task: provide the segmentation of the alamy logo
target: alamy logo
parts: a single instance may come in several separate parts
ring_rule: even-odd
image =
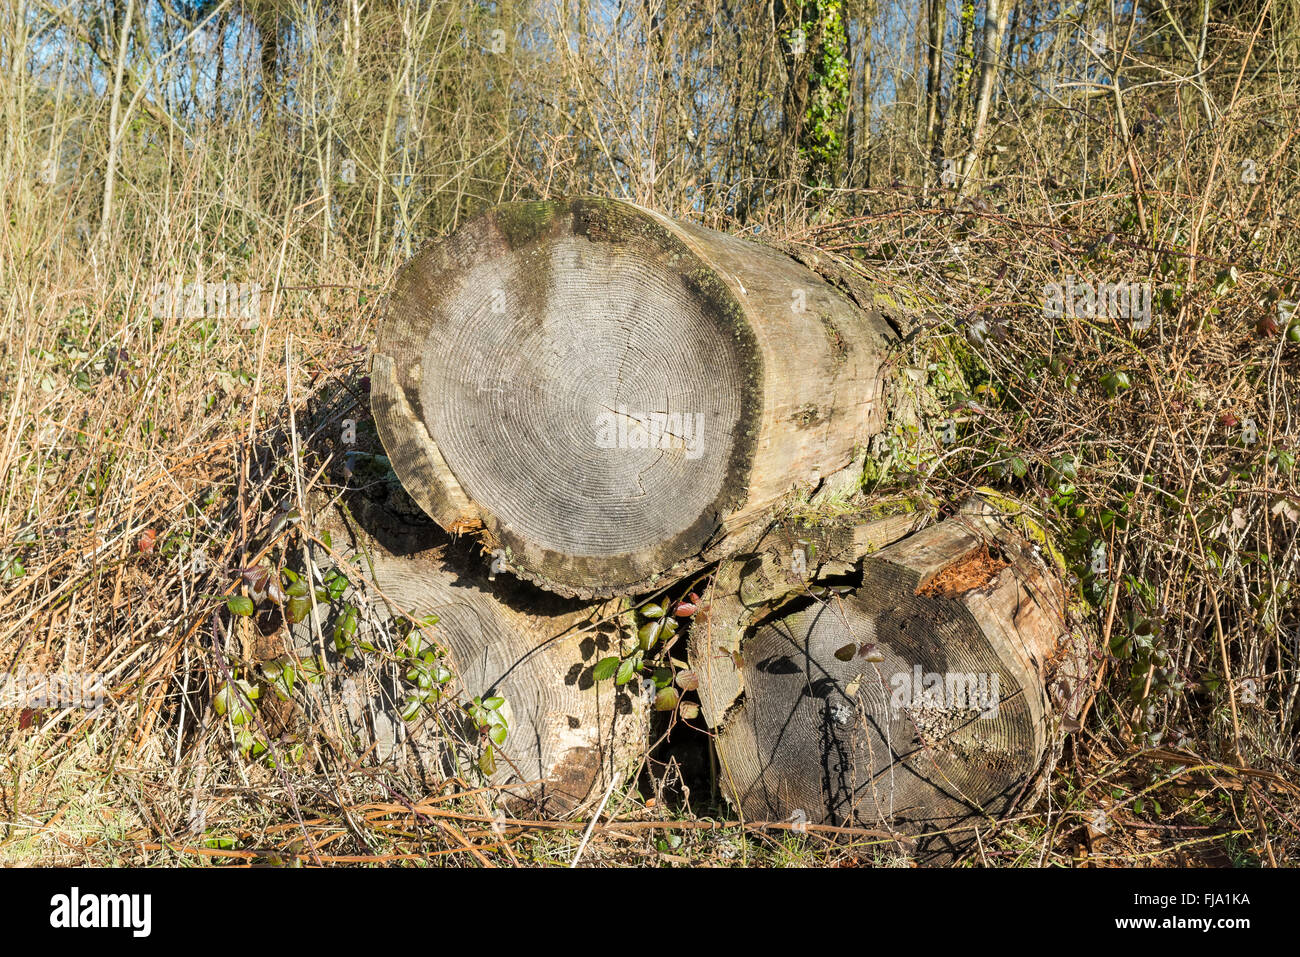
[[[1044,302],[1043,313],[1046,318],[1072,317],[1095,318],[1124,318],[1132,320],[1131,326],[1139,331],[1149,327],[1151,320],[1152,284],[1148,282],[1094,283],[1067,276],[1065,283],[1047,283],[1043,290]]]
[[[95,673],[61,673],[49,674],[20,665],[11,673],[0,672],[0,708],[21,708],[44,709],[80,708],[93,712],[102,709],[106,699],[106,690],[102,675]]]
[[[892,691],[890,704],[894,711],[929,709],[978,711],[981,718],[997,718],[1000,699],[1000,679],[997,673],[924,672],[919,664],[910,671],[897,672],[890,679]]]
[[[704,428],[704,413],[657,412],[647,413],[632,413],[622,404],[616,410],[599,413],[595,421],[595,439],[597,447],[603,449],[676,449],[684,451],[686,459],[698,459],[702,454],[701,439]]]
[[[82,894],[75,885],[68,894],[56,894],[51,899],[50,925],[54,928],[68,929],[87,928],[130,928],[136,938],[147,937],[151,934],[151,894]]]
[[[152,314],[154,318],[243,320],[245,329],[257,326],[261,309],[261,287],[259,283],[197,282],[186,284],[179,280],[156,283],[152,290]]]

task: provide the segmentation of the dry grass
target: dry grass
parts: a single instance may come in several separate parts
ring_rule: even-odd
[[[300,530],[276,523],[337,465],[314,439],[338,429],[346,404],[361,402],[377,298],[398,262],[421,240],[502,199],[586,192],[625,195],[707,223],[832,252],[886,290],[916,292],[930,315],[906,357],[944,398],[953,433],[907,436],[870,490],[918,489],[947,500],[986,484],[1015,494],[1062,545],[1078,606],[1110,652],[1089,708],[1040,807],[981,833],[976,864],[1259,865],[1296,863],[1299,846],[1300,571],[1297,566],[1300,343],[1289,340],[1276,303],[1297,297],[1295,44],[1280,17],[1206,26],[1219,69],[1199,81],[1181,53],[1137,55],[1127,67],[1131,93],[1070,87],[1035,97],[1038,79],[1071,63],[1077,48],[1052,40],[1008,72],[990,143],[1000,151],[970,200],[935,188],[915,147],[914,80],[904,60],[881,62],[874,95],[879,125],[837,191],[808,193],[795,179],[771,186],[772,115],[745,132],[722,121],[779,89],[779,71],[733,70],[738,52],[708,48],[692,79],[715,98],[665,95],[653,58],[703,41],[694,26],[667,37],[667,53],[634,43],[635,30],[595,32],[580,50],[554,23],[505,59],[457,38],[491,23],[435,4],[436,15],[378,7],[361,46],[349,26],[299,50],[268,87],[261,82],[243,33],[218,107],[211,67],[189,46],[161,61],[185,24],[130,50],[175,81],[197,68],[195,88],[140,87],[142,72],[125,71],[115,137],[106,97],[115,45],[103,30],[36,9],[4,14],[5,48],[34,50],[30,72],[6,70],[0,89],[7,144],[0,268],[0,650],[6,668],[105,674],[111,698],[104,711],[0,709],[0,860],[27,864],[414,863],[473,865],[568,864],[586,825],[501,819],[490,794],[459,778],[430,787],[338,752],[274,769],[241,753],[209,704],[227,669],[247,667],[249,637],[213,611],[239,586],[227,569],[292,559]],[[586,865],[900,863],[899,849],[871,835],[731,820],[702,796],[688,804],[656,759],[639,792],[616,795],[581,855]],[[1146,330],[1110,317],[1043,318],[1045,288],[1071,277],[1154,283],[1153,322]],[[200,279],[261,285],[260,323],[155,309],[156,283]],[[664,152],[689,129],[726,162]],[[101,222],[109,153],[118,153],[114,202]],[[343,143],[361,186],[340,182]],[[1258,163],[1258,180],[1241,176],[1243,158]],[[291,416],[306,452],[292,455]]]

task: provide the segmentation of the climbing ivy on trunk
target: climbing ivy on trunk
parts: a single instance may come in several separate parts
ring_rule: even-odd
[[[812,186],[829,186],[841,171],[846,148],[846,130],[850,91],[849,86],[848,38],[842,0],[775,0],[774,15],[788,79],[784,105],[786,130],[806,167],[805,178]]]

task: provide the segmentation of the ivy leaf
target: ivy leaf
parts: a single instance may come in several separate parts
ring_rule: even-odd
[[[334,630],[333,637],[336,644],[351,644],[350,640],[356,633],[358,625],[357,608],[349,604],[340,616]]]
[[[330,575],[325,581],[326,594],[328,601],[336,601],[342,597],[350,583],[347,578],[335,570]]]

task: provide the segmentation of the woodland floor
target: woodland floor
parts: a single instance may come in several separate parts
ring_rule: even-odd
[[[1294,544],[1300,507],[1294,467],[1300,429],[1295,387],[1300,348],[1271,318],[1293,287],[1265,270],[1194,287],[1156,304],[1153,326],[1137,332],[1112,319],[1042,320],[1040,290],[1076,261],[1133,274],[1187,275],[1178,252],[1122,240],[1082,209],[1068,228],[967,204],[954,209],[912,206],[844,222],[786,228],[782,240],[838,252],[883,289],[912,289],[932,305],[903,360],[924,372],[957,428],[951,443],[926,434],[902,437],[896,455],[864,476],[863,496],[899,491],[949,503],[984,485],[1016,495],[1060,545],[1071,570],[1070,587],[1111,654],[1095,698],[1038,806],[982,829],[970,866],[1253,866],[1296,863],[1300,840],[1296,731],[1300,628]],[[236,864],[568,865],[582,845],[586,820],[527,822],[500,817],[489,792],[462,777],[430,783],[340,756],[277,769],[242,749],[209,705],[223,675],[211,640],[219,621],[227,667],[248,668],[225,601],[241,584],[227,569],[288,562],[296,531],[285,517],[305,488],[327,480],[339,463],[317,455],[311,428],[338,429],[338,408],[363,408],[381,274],[284,277],[260,326],[149,315],[127,277],[107,277],[76,257],[32,287],[27,326],[7,328],[10,350],[25,350],[3,462],[11,478],[0,533],[0,654],[18,666],[106,674],[110,696],[104,710],[0,709],[0,861],[15,864],[215,865]],[[580,855],[586,866],[909,865],[896,848],[850,834],[739,821],[718,801],[703,733],[679,726],[651,751],[635,788],[615,793]],[[371,458],[352,458],[352,482],[384,480]],[[307,447],[297,459],[286,436],[295,425]]]

